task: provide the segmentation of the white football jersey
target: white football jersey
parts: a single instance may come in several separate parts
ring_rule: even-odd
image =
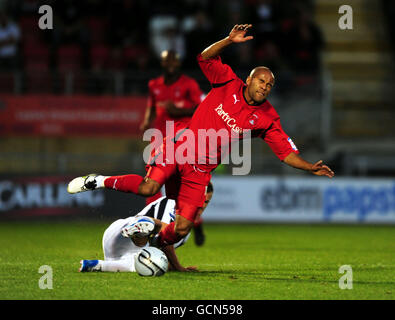
[[[154,218],[168,224],[175,220],[175,200],[169,199],[165,197],[161,197],[147,206],[141,211],[134,216],[123,219],[119,219],[114,222],[105,230],[102,241],[105,260],[117,260],[122,259],[129,255],[133,255],[140,251],[143,247],[137,247],[130,238],[125,238],[121,233],[124,227],[134,222],[142,216],[146,216]],[[174,245],[174,249],[182,245],[188,240],[190,233],[188,235]],[[148,243],[144,247],[148,247]]]
[[[142,210],[135,216],[146,216],[157,219],[167,224],[169,224],[175,220],[175,200],[162,197],[151,203]]]

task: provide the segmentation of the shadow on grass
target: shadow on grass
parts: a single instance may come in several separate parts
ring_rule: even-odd
[[[204,271],[184,273],[180,274],[189,278],[195,278],[199,279],[206,278],[211,278],[216,279],[219,277],[226,278],[230,280],[253,281],[265,280],[270,281],[280,281],[295,282],[318,283],[330,283],[339,284],[339,279],[334,280],[330,279],[322,278],[314,276],[302,276],[291,274],[287,277],[276,277],[270,274],[263,274],[260,272],[249,271],[229,270],[204,270]],[[354,280],[353,283],[355,285],[361,284],[372,285],[395,285],[395,281],[362,281]]]

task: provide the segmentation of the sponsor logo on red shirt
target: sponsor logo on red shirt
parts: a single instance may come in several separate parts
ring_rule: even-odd
[[[238,126],[235,119],[230,117],[228,113],[227,113],[223,110],[223,106],[221,103],[215,110],[216,112],[222,119],[232,130],[234,132],[238,134],[241,134],[243,131],[243,129]]]

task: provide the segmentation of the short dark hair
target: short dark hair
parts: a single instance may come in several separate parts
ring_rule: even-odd
[[[207,191],[205,192],[209,193],[213,193],[213,191],[214,191],[212,182],[210,181],[207,187]]]

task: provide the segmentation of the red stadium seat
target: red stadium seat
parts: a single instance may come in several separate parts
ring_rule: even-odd
[[[24,55],[26,58],[31,57],[37,58],[42,57],[46,59],[48,59],[49,55],[49,49],[46,45],[39,42],[30,42],[28,43],[24,43],[23,46],[23,51]]]
[[[94,44],[102,43],[105,42],[106,32],[107,26],[107,22],[105,19],[96,17],[91,17],[87,19],[87,26],[90,31],[91,42]]]
[[[29,67],[33,67],[42,68],[35,70],[38,72],[33,72],[34,70],[33,69],[26,73],[26,83],[25,81],[26,88],[26,92],[29,93],[50,93],[51,91],[52,79],[51,75],[48,70],[44,70],[45,66],[43,65],[36,64],[36,65],[33,64]],[[46,64],[47,68],[48,64]]]
[[[19,24],[21,32],[21,42],[30,46],[41,42],[42,32],[39,28],[38,25],[38,19],[36,18],[21,18]]]
[[[133,66],[137,66],[141,60],[148,56],[150,54],[145,46],[134,46],[132,47],[128,47],[124,49],[123,54],[123,66],[128,67]]]
[[[15,83],[14,74],[10,73],[0,73],[0,92],[3,93],[13,93],[14,91],[14,87]]]
[[[81,69],[81,55],[82,55],[80,47],[76,45],[64,45],[59,48],[58,53],[58,70],[62,72],[67,71],[77,71]]]
[[[92,68],[102,67],[106,65],[109,59],[110,53],[110,51],[108,47],[101,45],[97,45],[99,46],[94,46],[91,50],[91,62]]]
[[[33,43],[24,43],[22,51],[23,53],[25,71],[29,72],[33,72],[48,71],[49,67],[49,51],[48,47],[39,43],[35,42]]]
[[[125,60],[135,60],[141,56],[147,54],[147,50],[145,46],[132,46],[124,48],[123,55]]]
[[[49,69],[49,65],[48,60],[27,60],[29,61],[25,61],[25,71],[28,73],[43,72],[47,72]]]
[[[293,27],[295,22],[291,19],[283,19],[280,24],[281,31],[283,32],[287,32]]]
[[[87,78],[86,73],[75,72],[73,75],[73,85],[72,90],[73,94],[86,94]]]
[[[32,31],[31,31],[23,33],[21,39],[22,43],[28,43],[30,46],[30,44],[39,43],[41,42],[41,34],[36,30]]]
[[[23,16],[25,17],[21,17],[18,22],[20,28],[23,32],[24,33],[30,32],[36,30],[34,29],[38,29],[40,30],[38,26],[38,17],[32,16]]]
[[[104,69],[116,71],[114,70],[122,70],[124,67],[124,61],[122,49],[118,48],[109,48],[108,53],[108,58],[104,66]]]

